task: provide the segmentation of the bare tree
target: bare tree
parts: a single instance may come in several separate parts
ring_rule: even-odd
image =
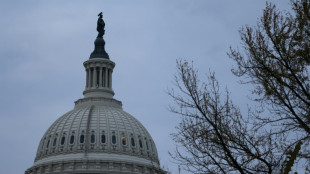
[[[252,93],[254,94],[255,100],[259,102],[264,109],[268,109],[269,113],[266,117],[261,115],[256,116],[257,122],[256,127],[260,127],[267,126],[272,127],[272,134],[291,137],[286,143],[283,150],[285,151],[303,141],[303,146],[298,155],[300,159],[310,159],[310,150],[309,146],[310,134],[310,81],[309,76],[310,54],[310,0],[297,0],[291,1],[293,14],[281,12],[275,6],[268,2],[260,21],[256,27],[245,27],[241,29],[240,33],[243,46],[242,52],[231,49],[229,55],[238,65],[233,71],[236,76],[245,77],[243,82],[254,86]]]
[[[182,120],[177,128],[178,132],[173,135],[174,140],[180,145],[173,156],[185,170],[195,173],[240,173],[244,174],[254,173],[272,173],[276,170],[283,158],[282,154],[277,152],[277,146],[282,142],[278,138],[263,130],[255,130],[247,120],[244,120],[238,108],[232,102],[229,97],[229,93],[227,89],[224,95],[221,94],[218,82],[215,78],[213,72],[209,75],[207,83],[200,83],[197,76],[197,71],[186,61],[177,61],[178,74],[174,77],[179,94],[173,90],[169,91],[169,95],[174,99],[176,106],[170,108],[172,112],[176,113],[182,116]]]
[[[184,169],[194,173],[254,173],[288,173],[293,165],[299,161],[306,161],[310,159],[309,137],[310,133],[310,95],[309,66],[310,62],[309,43],[310,23],[309,0],[299,1],[291,1],[294,14],[279,12],[273,4],[267,3],[264,13],[256,27],[245,27],[240,30],[243,51],[231,49],[228,55],[237,63],[237,67],[232,71],[236,76],[243,77],[243,83],[255,86],[252,91],[254,100],[260,103],[265,112],[255,111],[250,111],[248,116],[242,116],[238,108],[230,99],[228,90],[222,93],[213,72],[209,75],[206,83],[200,82],[195,67],[186,61],[177,61],[178,73],[175,77],[176,88],[168,92],[176,104],[170,108],[172,112],[181,115],[182,120],[177,127],[178,132],[173,135],[173,139],[178,145],[175,152],[172,156]],[[306,171],[307,166],[303,166]]]

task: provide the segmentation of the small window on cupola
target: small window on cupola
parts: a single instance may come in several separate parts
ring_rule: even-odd
[[[112,132],[112,144],[116,144],[116,136],[114,132]]]
[[[149,149],[149,147],[147,139],[145,137],[146,147],[148,151]]]
[[[126,145],[126,138],[123,134],[121,138],[122,144],[122,145]]]
[[[63,136],[61,140],[61,145],[64,145],[65,141],[65,136]]]
[[[112,143],[115,144],[116,144],[116,136],[114,135],[112,135]]]
[[[42,143],[41,149],[43,150],[44,148],[44,143],[46,139],[45,137]]]
[[[106,143],[106,137],[104,132],[103,130],[101,137],[101,143]]]
[[[96,135],[92,134],[90,140],[91,143],[95,143],[95,136]]]
[[[139,145],[141,149],[143,148],[143,144],[141,139],[139,137]]]
[[[56,146],[57,141],[57,137],[55,137],[53,143],[53,147]]]
[[[49,139],[47,143],[46,148],[48,148],[49,147],[50,139]]]
[[[154,152],[152,140],[150,138],[149,142],[150,140],[150,148],[152,152]]]
[[[85,138],[83,133],[81,136],[80,134],[80,142],[81,144],[84,143]]]
[[[135,141],[133,137],[131,137],[131,146],[135,147]]]
[[[70,140],[70,144],[73,144],[74,142],[74,137],[75,139],[74,135],[71,135]]]

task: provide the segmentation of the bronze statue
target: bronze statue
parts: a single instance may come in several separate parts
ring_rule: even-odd
[[[103,16],[101,11],[98,15],[99,17],[97,21],[97,28],[98,34],[97,38],[102,38],[105,32],[104,28],[105,26],[105,24],[102,18]]]
[[[104,28],[105,26],[105,24],[102,18],[103,16],[101,11],[98,15],[99,17],[97,21],[97,28],[98,34],[96,39],[94,43],[95,44],[95,48],[93,52],[91,53],[90,58],[90,59],[95,58],[104,58],[109,59],[109,55],[108,54],[105,50],[105,42],[103,38],[103,36],[105,32]]]

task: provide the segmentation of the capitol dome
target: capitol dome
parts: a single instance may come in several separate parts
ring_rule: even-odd
[[[26,170],[25,174],[41,174],[45,173],[56,174],[72,174],[89,173],[102,174],[113,173],[117,174],[134,173],[155,173],[162,174],[166,173],[160,167],[155,143],[145,127],[135,118],[127,112],[123,111],[121,102],[113,98],[114,92],[112,89],[112,74],[115,64],[109,57],[104,48],[105,43],[103,37],[102,31],[97,29],[99,33],[95,41],[95,48],[88,60],[83,63],[86,71],[86,86],[83,93],[84,98],[75,101],[75,105],[74,109],[66,113],[55,121],[47,130],[43,136],[39,144],[33,166]],[[102,18],[99,14],[98,25],[103,22]]]

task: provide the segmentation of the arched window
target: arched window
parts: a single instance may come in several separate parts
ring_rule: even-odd
[[[47,143],[46,148],[48,148],[49,147],[50,139],[49,139]]]
[[[71,135],[70,140],[70,144],[73,144],[74,142],[74,135]]]
[[[126,138],[123,134],[121,138],[122,144],[122,145],[126,145]]]
[[[63,136],[61,140],[61,145],[64,145],[65,141],[65,136]]]
[[[112,144],[116,144],[116,136],[114,135],[112,135]]]
[[[131,137],[131,144],[134,148],[135,144],[135,141],[133,137]]]
[[[153,144],[151,140],[150,141],[151,151],[154,152],[153,148]]]
[[[45,138],[42,143],[42,149],[43,151],[44,147]]]
[[[106,143],[106,138],[105,134],[102,134],[101,137],[101,143]]]
[[[84,135],[82,135],[84,134],[80,135],[80,143],[84,143]]]
[[[139,144],[140,148],[143,148],[142,140],[140,138],[139,140]]]
[[[146,143],[146,147],[148,151],[149,149],[148,142],[145,138]]]
[[[53,142],[53,146],[56,146],[57,141],[57,137],[55,137]]]
[[[91,143],[95,143],[95,136],[96,135],[92,134],[90,140]]]

